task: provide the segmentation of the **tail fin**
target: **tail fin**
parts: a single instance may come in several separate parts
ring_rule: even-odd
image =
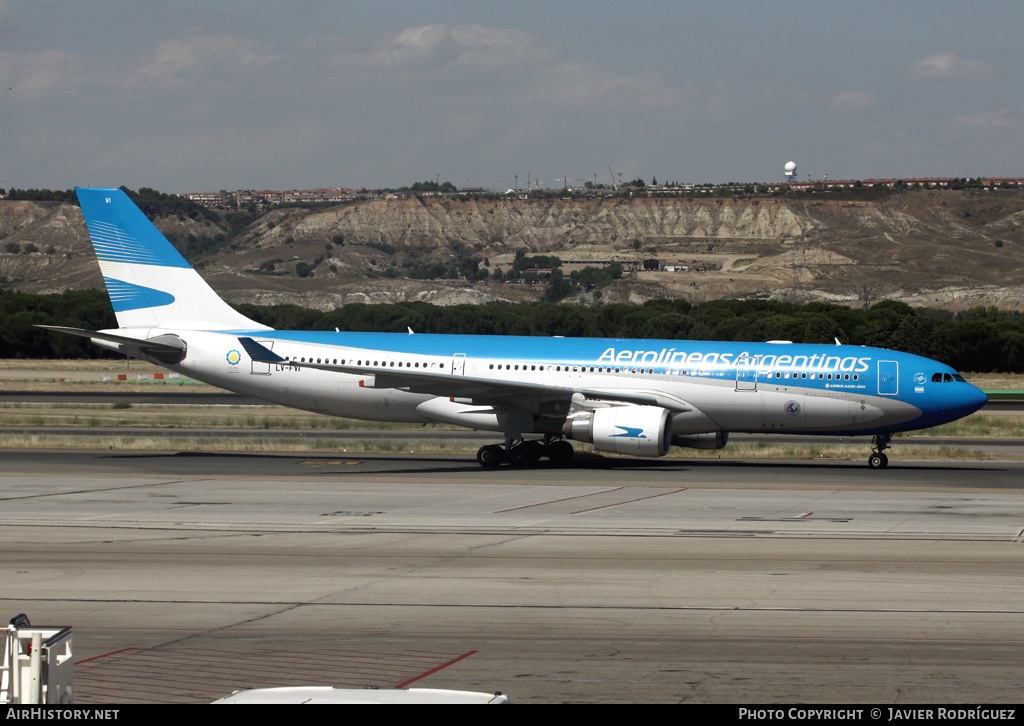
[[[240,314],[223,301],[167,240],[123,191],[116,189],[76,189],[77,194],[110,299],[120,328],[142,328],[165,327],[196,330],[250,330],[267,328]]]

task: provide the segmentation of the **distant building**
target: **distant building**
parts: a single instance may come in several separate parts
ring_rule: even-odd
[[[212,207],[223,205],[229,197],[233,197],[239,205],[258,204],[269,205],[287,203],[336,203],[350,200],[367,194],[348,188],[319,188],[319,189],[279,191],[275,190],[237,190],[233,192],[222,191],[215,193],[187,193],[179,195],[205,206]]]
[[[872,187],[961,188],[964,184],[989,189],[1024,187],[1024,177],[997,178],[993,177],[972,178],[873,178],[861,180],[816,180],[712,185],[676,184],[652,185],[630,193],[645,194],[649,196],[676,196],[720,193],[724,191],[741,196],[791,191],[822,191]],[[245,190],[210,192],[191,192],[178,195],[208,207],[222,206],[231,197],[240,205],[270,205],[286,203],[336,203],[360,199],[384,198],[384,193],[337,187],[297,190]],[[561,191],[568,193],[583,193],[587,196],[611,196],[622,193],[621,189],[599,185],[582,188],[568,187]],[[506,196],[527,199],[551,196],[558,193],[549,189],[527,190],[508,189]],[[389,192],[386,198],[395,198],[443,196],[441,191],[409,191]],[[481,187],[468,187],[457,190],[460,195],[486,194],[487,190]]]

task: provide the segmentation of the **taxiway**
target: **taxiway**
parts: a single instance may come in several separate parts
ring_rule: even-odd
[[[75,627],[76,702],[206,702],[239,688],[276,685],[423,686],[506,692],[513,702],[1018,702],[1024,665],[1024,464],[895,461],[886,471],[870,471],[860,463],[582,459],[571,467],[484,471],[464,457],[5,451],[0,464],[0,604],[41,624]]]

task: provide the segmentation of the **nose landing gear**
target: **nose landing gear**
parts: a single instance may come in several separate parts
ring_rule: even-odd
[[[885,449],[890,448],[891,434],[876,434],[872,440],[873,446],[871,455],[868,460],[868,466],[873,469],[879,469],[886,468],[888,464],[888,457],[883,453]]]

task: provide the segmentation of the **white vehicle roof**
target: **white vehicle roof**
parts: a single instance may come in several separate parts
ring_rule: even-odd
[[[393,689],[366,688],[362,689],[325,687],[284,687],[256,689],[237,691],[231,695],[213,702],[217,704],[429,704],[507,704],[509,699],[500,693],[490,693],[427,688]]]

